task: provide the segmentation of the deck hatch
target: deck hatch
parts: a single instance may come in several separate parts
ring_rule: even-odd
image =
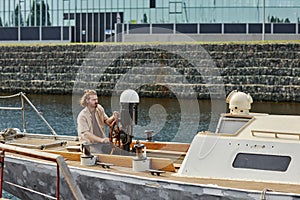
[[[234,160],[232,167],[237,168],[244,168],[262,170],[278,171],[282,171],[282,172],[286,171],[290,163],[292,157],[288,156],[275,155],[259,154],[240,153],[239,152]]]

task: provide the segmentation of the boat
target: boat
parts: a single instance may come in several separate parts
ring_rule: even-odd
[[[299,171],[300,161],[300,131],[300,116],[292,115],[274,115],[263,113],[250,113],[252,98],[249,94],[238,91],[231,91],[226,100],[229,105],[229,113],[221,114],[215,132],[204,131],[196,134],[191,144],[168,142],[151,141],[150,137],[144,141],[131,140],[130,149],[135,148],[135,154],[122,155],[115,153],[105,154],[89,153],[86,146],[80,144],[77,136],[69,136],[59,135],[52,129],[53,135],[29,133],[12,128],[8,128],[1,132],[1,154],[0,187],[21,199],[248,199],[278,199],[283,200],[300,199],[300,175]],[[25,94],[19,94],[35,108]],[[10,109],[5,106],[0,109]],[[116,149],[123,148],[119,145]]]

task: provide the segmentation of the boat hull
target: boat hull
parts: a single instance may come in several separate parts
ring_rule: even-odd
[[[162,180],[154,177],[148,178],[111,172],[112,171],[101,171],[76,167],[69,167],[74,178],[86,199],[153,199],[157,200],[164,199],[208,199],[224,199],[228,200],[232,199],[260,199],[262,191],[255,191],[239,190],[209,185],[193,184],[174,181]],[[52,199],[48,196],[56,197],[56,165],[51,163],[26,159],[17,157],[5,156],[4,181],[4,189],[10,193],[22,199]],[[60,199],[75,199],[69,190],[62,176],[60,176]],[[291,194],[275,193],[266,193],[267,199],[299,199],[299,197]],[[39,193],[45,193],[44,197]]]

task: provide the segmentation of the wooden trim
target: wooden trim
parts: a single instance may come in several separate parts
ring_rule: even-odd
[[[80,146],[67,146],[66,149],[70,152],[81,152],[81,150]]]
[[[154,142],[140,141],[140,143],[145,145],[147,149],[159,150],[164,151],[172,151],[183,152],[187,152],[190,146],[190,144],[186,143],[177,143],[159,142]],[[133,147],[136,143],[136,141],[133,141],[131,145]]]
[[[80,152],[67,152],[63,151],[51,150],[42,150],[42,152],[46,152],[60,155],[66,159],[67,160],[76,161],[80,161],[80,157],[82,153]]]
[[[95,156],[98,156],[99,161],[105,163],[110,163],[115,165],[116,166],[132,168],[132,158],[134,157],[128,156],[111,155],[103,154],[95,154]],[[172,160],[171,159],[161,158],[157,158],[151,157],[151,169],[167,171],[171,172],[175,172],[175,168]],[[81,154],[80,152],[66,152],[50,150],[43,150],[43,151],[55,154],[58,154],[64,157],[65,159],[80,162],[80,158]]]
[[[176,151],[172,151],[160,150],[150,149],[146,149],[146,152],[149,153],[157,154],[162,155],[160,154],[175,156],[185,156],[187,152],[183,151],[184,152]]]

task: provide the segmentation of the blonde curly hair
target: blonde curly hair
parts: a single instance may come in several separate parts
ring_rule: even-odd
[[[83,96],[82,96],[80,101],[80,105],[84,107],[87,106],[87,102],[90,98],[91,95],[97,95],[97,92],[94,90],[84,90],[84,92]]]

